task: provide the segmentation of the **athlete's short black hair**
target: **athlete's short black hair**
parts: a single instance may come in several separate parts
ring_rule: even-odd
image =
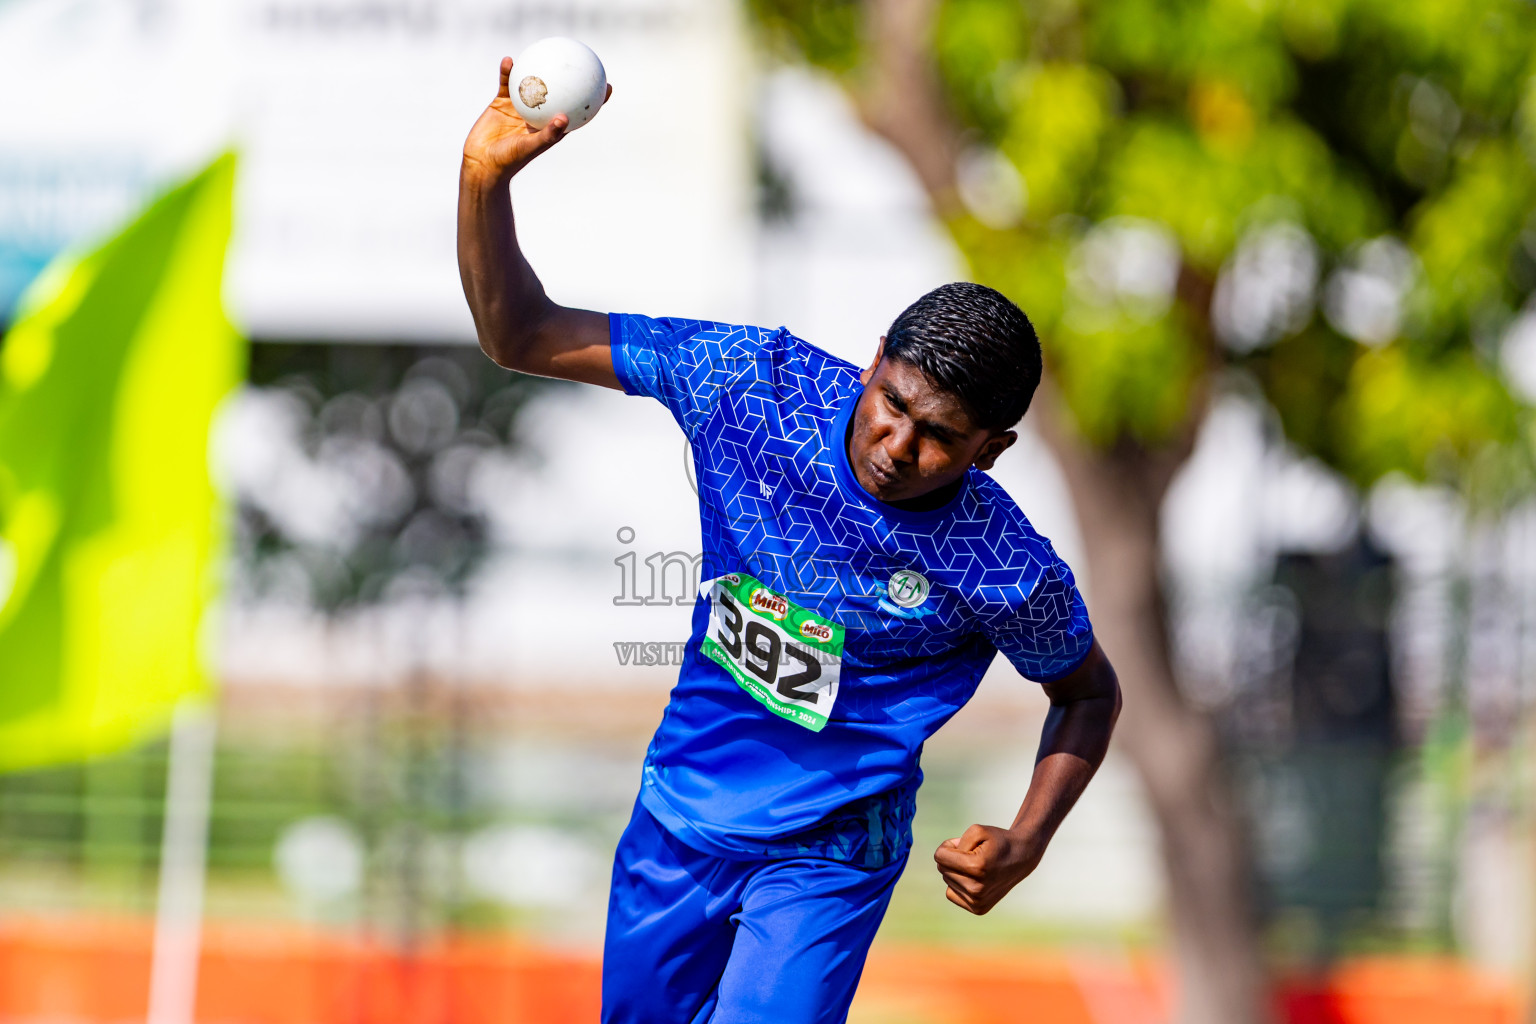
[[[914,302],[895,319],[886,336],[884,355],[916,366],[935,387],[959,397],[978,427],[1004,431],[1017,423],[1027,410],[1042,375],[1042,356],[1037,334],[1024,312],[1000,292],[977,283],[957,282],[937,287]]]

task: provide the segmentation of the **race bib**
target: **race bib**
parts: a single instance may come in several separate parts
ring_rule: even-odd
[[[710,599],[710,622],[700,649],[727,670],[739,685],[772,712],[817,733],[825,726],[837,698],[845,627],[797,605],[745,574],[728,574],[703,584],[701,589]]]

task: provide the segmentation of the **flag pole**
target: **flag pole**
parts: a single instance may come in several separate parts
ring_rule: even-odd
[[[194,1016],[206,866],[206,848],[213,775],[216,719],[205,698],[183,698],[174,711],[170,735],[167,785],[151,971],[147,1024],[193,1024]]]

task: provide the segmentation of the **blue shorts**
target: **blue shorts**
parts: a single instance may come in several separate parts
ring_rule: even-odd
[[[883,868],[871,869],[818,857],[734,860],[699,852],[674,838],[638,802],[615,855],[603,957],[602,1018],[604,1024],[713,1024],[841,1024],[846,1018],[865,959],[906,859],[905,854]]]

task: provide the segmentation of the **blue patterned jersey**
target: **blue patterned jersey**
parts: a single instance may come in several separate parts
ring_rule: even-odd
[[[857,369],[784,330],[612,313],[610,323],[613,364],[626,393],[651,396],[666,405],[690,440],[699,492],[703,553],[700,591],[677,685],[646,756],[640,800],[679,840],[726,858],[814,853],[877,866],[907,852],[921,744],[968,700],[998,649],[1026,676],[1039,682],[1059,678],[1079,666],[1091,644],[1091,626],[1071,572],[998,484],[972,467],[955,497],[939,508],[915,513],[880,502],[861,487],[848,463],[844,438],[861,386]]]

